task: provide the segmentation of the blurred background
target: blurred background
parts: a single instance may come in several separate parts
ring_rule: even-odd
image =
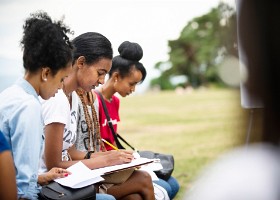
[[[218,76],[217,67],[227,55],[236,55],[236,33],[231,30],[236,21],[234,0],[221,1],[217,0],[138,0],[131,1],[127,0],[116,1],[104,0],[51,0],[47,1],[39,0],[0,0],[0,80],[0,91],[15,81],[15,79],[23,73],[21,48],[19,44],[22,36],[22,26],[25,19],[33,12],[39,10],[44,10],[54,19],[58,20],[63,17],[65,22],[74,32],[73,37],[88,31],[100,32],[108,38],[112,43],[114,51],[114,55],[118,55],[117,47],[125,40],[139,43],[145,52],[142,61],[148,72],[146,81],[138,88],[137,93],[150,89],[170,90],[182,85],[183,89],[189,86],[196,88],[210,84],[221,85],[221,80]]]

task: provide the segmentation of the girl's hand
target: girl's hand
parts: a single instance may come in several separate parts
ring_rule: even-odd
[[[70,173],[71,175],[71,172],[66,170],[67,169],[59,168],[53,167],[55,168],[53,168],[48,172],[47,173],[50,179],[53,180],[59,178],[67,177]]]
[[[106,157],[107,161],[109,164],[110,165],[122,164],[126,163],[130,163],[134,157],[133,153],[132,151],[124,150],[110,150],[112,151],[108,151],[110,152]]]
[[[72,173],[64,169],[55,167],[53,168],[47,172],[38,176],[38,183],[41,185],[45,185],[49,183],[49,182],[54,180],[54,179],[66,177],[70,174]]]

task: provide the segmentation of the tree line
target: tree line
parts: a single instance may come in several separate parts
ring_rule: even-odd
[[[158,86],[163,90],[168,90],[173,89],[179,86],[184,87],[191,86],[195,88],[202,86],[206,86],[213,84],[221,86],[226,86],[219,77],[218,72],[218,67],[228,55],[238,57],[237,44],[236,16],[236,12],[234,8],[225,3],[221,2],[217,7],[211,9],[209,12],[202,16],[197,17],[188,22],[186,26],[182,30],[178,39],[168,41],[169,50],[169,60],[156,63],[155,68],[160,71],[160,76],[151,80],[150,86]]]

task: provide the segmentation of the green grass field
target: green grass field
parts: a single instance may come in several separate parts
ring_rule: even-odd
[[[121,119],[118,132],[134,146],[139,150],[152,150],[158,152],[174,154],[175,160],[175,169],[172,175],[177,178],[181,186],[179,193],[175,199],[180,200],[202,168],[204,166],[219,155],[233,147],[238,143],[238,136],[247,132],[241,124],[243,117],[241,110],[238,90],[220,89],[202,89],[196,90],[191,93],[176,94],[175,92],[150,92],[121,99],[120,114]]]

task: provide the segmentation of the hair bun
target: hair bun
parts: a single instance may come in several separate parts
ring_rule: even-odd
[[[120,54],[121,57],[130,60],[135,61],[139,61],[143,56],[143,51],[141,47],[138,43],[128,42],[130,41],[125,41],[119,46],[118,50]]]

